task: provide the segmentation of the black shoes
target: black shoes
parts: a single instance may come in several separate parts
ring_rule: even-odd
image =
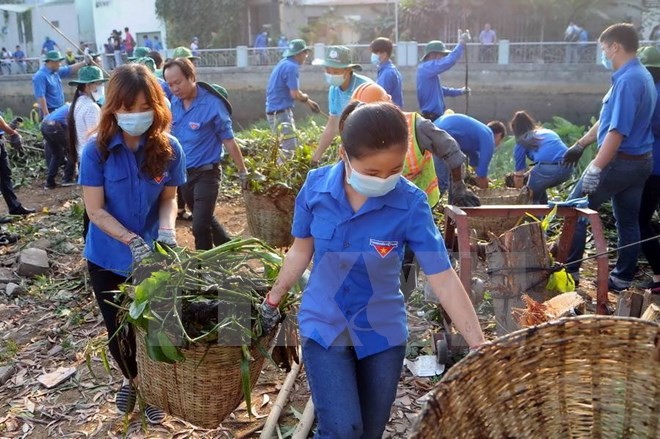
[[[27,215],[32,214],[36,212],[36,209],[30,208],[26,208],[22,206],[20,206],[20,207],[16,209],[9,212],[10,215]]]

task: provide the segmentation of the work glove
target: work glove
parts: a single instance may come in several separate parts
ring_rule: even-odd
[[[249,174],[245,171],[241,171],[243,172],[239,172],[238,176],[241,186],[242,189],[245,190],[248,188],[249,178]]]
[[[158,228],[158,234],[157,241],[168,246],[172,248],[177,246],[176,237],[176,233],[174,229],[166,228]]]
[[[458,35],[459,43],[464,44],[465,44],[471,41],[471,36],[469,30],[466,30],[466,32],[462,32],[459,28],[458,33]]]
[[[583,153],[585,148],[577,143],[575,143],[572,147],[568,149],[562,161],[562,167],[571,167],[576,165],[580,159]]]
[[[308,105],[313,113],[320,113],[321,110],[319,104],[316,102],[310,99],[307,102]]]
[[[593,193],[597,188],[600,182],[601,168],[595,166],[592,161],[586,170],[582,177],[582,192],[587,195]]]
[[[264,335],[270,333],[277,325],[280,321],[282,317],[278,306],[270,303],[267,295],[263,301],[260,307],[261,313],[261,324]]]
[[[83,56],[83,60],[87,66],[90,66],[95,64],[91,55],[87,53],[84,53]]]
[[[21,156],[25,154],[25,150],[23,146],[22,138],[19,133],[14,133],[16,134],[10,135],[8,139],[10,144]]]
[[[471,94],[471,89],[468,87],[463,87],[462,89],[461,87],[461,92],[463,95],[467,95],[470,96]]]
[[[130,249],[133,260],[134,265],[136,265],[152,254],[152,250],[147,244],[142,237],[136,235],[128,244]]]
[[[452,182],[449,196],[450,200],[450,204],[460,207],[477,207],[481,205],[479,197],[470,190],[467,187],[463,181],[456,182]]]

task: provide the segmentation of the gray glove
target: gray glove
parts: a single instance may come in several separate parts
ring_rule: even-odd
[[[562,161],[562,166],[567,167],[575,166],[579,161],[583,153],[585,148],[577,143],[575,143],[572,147],[568,149]]]
[[[464,44],[465,44],[471,41],[471,36],[469,30],[466,30],[466,32],[461,32],[460,28],[458,32],[459,34],[459,43]]]
[[[146,258],[152,254],[152,250],[146,243],[142,237],[136,235],[128,244],[130,249],[133,260],[134,265],[139,263]]]
[[[593,164],[593,161],[586,170],[582,177],[582,190],[583,194],[590,194],[596,191],[600,181],[601,169]]]
[[[260,307],[261,311],[261,321],[262,329],[264,334],[270,333],[277,325],[280,321],[282,317],[278,306],[274,306],[268,302],[268,297],[266,297],[262,303]]]
[[[158,228],[158,234],[157,241],[166,245],[170,247],[177,247],[176,237],[176,233],[174,229],[162,228]]]
[[[238,177],[241,184],[241,188],[245,191],[248,187],[248,183],[250,179],[249,176],[250,175],[246,172],[239,172]]]
[[[466,95],[470,96],[471,94],[471,89],[468,87],[465,87],[461,88],[462,95]]]
[[[10,145],[20,154],[18,155],[22,155],[26,152],[23,146],[22,137],[17,132],[16,134],[10,135],[8,140],[9,140]]]
[[[460,207],[477,207],[481,205],[479,197],[470,190],[467,187],[463,181],[459,181],[457,182],[452,182],[450,189],[449,200],[450,198],[450,204]]]

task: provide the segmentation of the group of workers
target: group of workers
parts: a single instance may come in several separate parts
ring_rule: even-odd
[[[401,264],[415,256],[425,273],[430,287],[473,350],[485,342],[473,307],[449,260],[448,254],[430,211],[446,188],[453,204],[475,206],[480,202],[464,183],[466,161],[476,169],[478,187],[488,187],[488,166],[494,150],[508,132],[503,122],[483,123],[464,114],[447,114],[443,98],[471,92],[467,89],[442,87],[438,75],[457,63],[469,36],[464,33],[455,49],[449,52],[440,41],[428,43],[417,74],[420,113],[403,111],[402,78],[391,61],[392,43],[382,37],[372,42],[372,60],[379,68],[376,82],[358,73],[362,68],[352,62],[350,50],[343,46],[328,46],[324,58],[312,62],[325,68],[329,103],[328,120],[312,160],[317,167],[337,134],[341,135],[340,161],[311,170],[296,200],[292,232],[295,238],[277,280],[261,305],[261,324],[266,333],[280,322],[279,303],[313,260],[298,316],[306,369],[318,422],[317,438],[381,437],[390,414],[404,358],[407,333],[405,305],[400,278]],[[192,210],[196,249],[209,249],[231,239],[213,214],[222,176],[221,160],[227,150],[245,183],[248,174],[232,128],[232,108],[225,89],[198,81],[192,52],[183,48],[160,68],[159,62],[142,56],[114,70],[108,79],[91,59],[60,69],[61,56],[55,51],[47,52],[43,69],[35,75],[35,93],[50,137],[49,118],[65,106],[60,78],[77,73],[75,100],[64,111],[73,165],[65,169],[64,182],[72,181],[79,163],[78,178],[89,223],[85,232],[85,251],[91,282],[108,331],[110,350],[125,378],[115,400],[121,414],[133,411],[137,397],[137,369],[134,333],[119,330],[112,291],[128,280],[133,269],[153,253],[155,241],[176,246],[177,187]],[[651,217],[659,202],[660,116],[656,97],[659,84],[660,56],[655,48],[644,48],[637,59],[638,39],[633,26],[619,23],[606,29],[599,37],[605,64],[615,71],[597,124],[569,150],[553,131],[542,128],[524,111],[517,112],[509,124],[515,138],[515,183],[522,187],[527,172],[535,203],[547,203],[546,189],[566,181],[585,147],[597,141],[599,151],[574,188],[571,199],[589,195],[589,207],[596,209],[612,198],[621,247],[639,241],[641,233],[649,233]],[[306,104],[312,112],[322,112],[318,103],[300,89],[299,70],[310,50],[303,40],[292,40],[272,73],[267,87],[266,115],[273,130],[279,134],[284,158],[297,147],[292,109],[295,101]],[[638,245],[622,249],[609,281],[615,292],[630,286],[637,259]],[[645,243],[644,249],[653,268],[655,289],[660,281],[658,240]],[[579,261],[583,252],[586,224],[579,224],[570,261]],[[159,408],[147,405],[144,413],[150,423],[161,422],[165,413]],[[59,152],[52,151],[47,187],[61,165]],[[577,262],[570,269],[579,278]],[[536,165],[528,172],[527,158]]]

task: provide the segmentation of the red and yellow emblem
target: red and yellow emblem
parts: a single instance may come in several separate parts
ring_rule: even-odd
[[[392,250],[398,247],[398,241],[382,241],[378,240],[370,239],[370,244],[378,253],[383,259],[392,252]]]

